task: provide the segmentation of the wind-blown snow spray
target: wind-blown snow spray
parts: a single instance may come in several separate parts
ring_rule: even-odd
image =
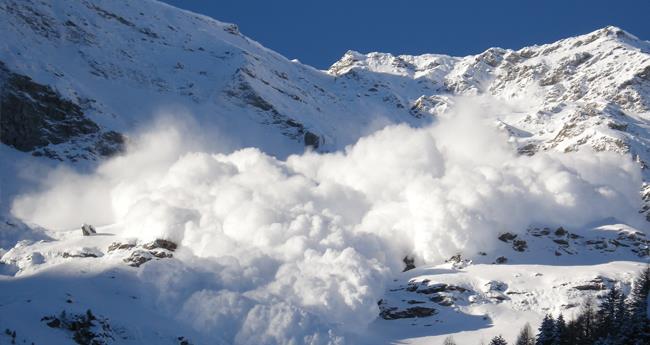
[[[517,155],[505,136],[480,115],[495,110],[466,99],[432,125],[422,129],[393,124],[367,136],[342,151],[324,154],[307,152],[279,160],[251,147],[226,154],[213,154],[206,150],[186,149],[187,136],[167,125],[135,140],[129,153],[102,164],[93,175],[82,175],[64,169],[54,172],[41,192],[17,197],[12,210],[16,216],[54,229],[77,225],[79,213],[87,215],[87,222],[117,223],[124,236],[145,240],[163,238],[178,242],[185,251],[177,263],[152,262],[142,267],[140,276],[151,283],[172,311],[204,333],[217,335],[226,343],[252,344],[319,343],[342,343],[344,334],[359,332],[378,315],[376,304],[388,276],[401,270],[404,255],[413,255],[420,264],[439,262],[459,252],[469,256],[492,247],[499,232],[523,232],[530,224],[562,225],[576,230],[610,217],[634,225],[639,219],[641,173],[631,158],[612,153],[583,151],[571,153],[541,152],[531,157]],[[167,265],[182,265],[172,271]]]

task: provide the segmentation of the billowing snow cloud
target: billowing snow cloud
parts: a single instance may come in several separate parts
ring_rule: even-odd
[[[383,290],[382,282],[402,267],[402,257],[413,254],[420,263],[435,263],[460,252],[470,256],[490,249],[500,231],[521,232],[532,224],[561,225],[578,231],[589,224],[611,218],[634,225],[639,219],[641,174],[630,158],[607,152],[541,153],[531,157],[516,155],[506,136],[480,115],[494,109],[477,107],[473,101],[465,101],[430,127],[417,129],[402,125],[392,125],[363,138],[342,152],[323,154],[308,152],[281,161],[250,147],[226,155],[186,149],[191,137],[171,127],[161,127],[137,140],[128,154],[105,163],[91,176],[61,170],[53,173],[42,192],[19,197],[12,208],[15,215],[51,228],[73,227],[81,222],[116,223],[125,236],[146,240],[164,238],[178,242],[183,247],[177,263],[152,262],[142,267],[140,277],[152,284],[171,314],[226,343],[256,344],[319,343],[343,343],[342,335],[359,332],[377,316],[376,302]]]

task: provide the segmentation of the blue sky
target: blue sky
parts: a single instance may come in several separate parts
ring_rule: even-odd
[[[210,16],[219,20],[238,24],[244,34],[291,59],[295,58],[319,68],[327,68],[349,49],[365,52],[376,51],[405,54],[440,53],[459,56],[478,53],[492,46],[517,49],[527,45],[546,43],[570,36],[589,32],[607,25],[616,25],[645,40],[650,40],[650,0],[563,0],[442,1],[406,0],[335,0],[325,1],[303,0],[163,0],[173,5]]]

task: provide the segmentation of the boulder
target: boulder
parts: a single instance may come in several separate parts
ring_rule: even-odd
[[[403,272],[416,268],[416,267],[414,264],[415,259],[414,258],[407,255],[407,256],[404,257],[403,260],[405,266],[403,270]]]
[[[95,229],[92,225],[86,224],[84,223],[81,228],[83,236],[90,236],[97,233]]]
[[[177,244],[171,241],[163,239],[157,239],[152,242],[144,244],[143,248],[150,250],[157,249],[165,249],[171,251],[175,251],[177,248]]]

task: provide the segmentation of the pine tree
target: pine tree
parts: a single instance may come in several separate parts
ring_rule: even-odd
[[[598,339],[597,332],[598,320],[596,311],[594,305],[594,301],[592,298],[588,298],[583,305],[580,314],[575,320],[574,328],[571,333],[572,333],[575,339],[573,340],[575,345],[591,345]]]
[[[607,295],[606,295],[597,312],[597,323],[598,325],[596,333],[600,339],[612,339],[618,336],[619,330],[619,326],[617,318],[620,316],[618,312],[620,298],[622,294],[618,288],[615,286],[610,289]]]
[[[626,323],[623,328],[623,332],[627,338],[624,344],[638,345],[642,345],[650,344],[650,321],[648,318],[648,295],[650,292],[650,264],[640,274],[633,284],[633,288],[628,299],[628,304],[627,308],[629,316]]]
[[[529,323],[526,323],[522,329],[521,330],[517,338],[515,345],[535,345],[535,338],[531,327]]]
[[[551,314],[546,314],[540,326],[539,331],[537,336],[536,345],[552,345],[553,341],[553,335],[555,327],[555,322]]]
[[[567,326],[565,322],[564,318],[561,313],[556,320],[553,335],[553,340],[552,345],[569,345],[567,337]]]
[[[493,337],[489,344],[490,345],[507,345],[507,343],[505,339],[500,335]]]
[[[616,303],[615,328],[616,326],[618,330],[614,338],[615,341],[613,343],[616,345],[622,344],[626,344],[629,340],[629,336],[625,332],[625,328],[628,323],[629,325],[629,316],[627,310],[626,299],[624,294],[620,293],[619,299]]]
[[[577,321],[577,319],[576,319],[569,321],[567,325],[566,337],[565,337],[568,343],[573,345],[577,343],[577,339],[579,338],[580,330],[580,326]]]

